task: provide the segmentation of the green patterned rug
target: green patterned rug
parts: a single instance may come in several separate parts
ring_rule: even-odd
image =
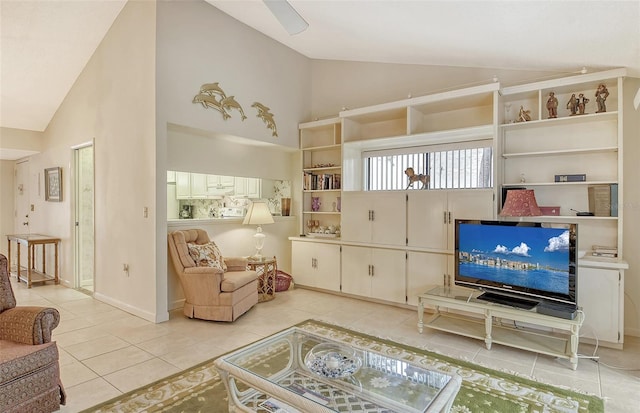
[[[308,320],[297,325],[301,329],[361,348],[369,349],[436,370],[459,374],[463,379],[462,387],[455,401],[451,412],[464,413],[493,413],[497,412],[520,413],[571,413],[604,413],[604,401],[598,397],[556,387],[437,354],[413,347],[378,338],[337,326],[313,320]],[[177,413],[188,412],[228,412],[227,393],[213,365],[213,359],[189,369],[86,410],[82,413],[108,412],[112,413],[161,412]],[[256,405],[256,412],[267,412]]]

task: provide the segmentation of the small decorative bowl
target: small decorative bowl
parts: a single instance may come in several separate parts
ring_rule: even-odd
[[[307,354],[304,361],[308,369],[315,374],[328,378],[342,378],[351,376],[360,369],[362,362],[355,349],[335,343],[322,343],[313,347]]]

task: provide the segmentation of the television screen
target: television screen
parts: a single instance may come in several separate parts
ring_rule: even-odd
[[[456,220],[456,267],[455,280],[456,284],[511,294],[518,294],[539,299],[550,299],[572,304],[576,303],[575,252],[577,229],[576,224],[462,220]]]

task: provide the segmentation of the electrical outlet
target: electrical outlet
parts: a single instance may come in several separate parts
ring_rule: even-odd
[[[148,207],[145,206],[143,209],[143,216],[144,218],[148,218]]]
[[[32,211],[32,213],[35,209],[35,208],[34,204],[30,204],[30,211]]]
[[[123,265],[123,271],[126,272],[126,275],[129,276],[129,265],[125,263]]]

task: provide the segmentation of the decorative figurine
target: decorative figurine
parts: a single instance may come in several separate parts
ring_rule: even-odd
[[[581,115],[585,114],[585,108],[586,104],[590,101],[589,99],[585,97],[583,93],[580,93],[578,97],[578,111],[579,115]]]
[[[421,189],[426,189],[428,183],[430,178],[429,175],[421,174],[415,174],[413,167],[409,167],[404,171],[407,176],[409,180],[408,184],[406,188],[413,187],[414,182],[418,182],[422,183]]]
[[[321,203],[320,198],[318,197],[312,197],[312,203],[311,208],[313,212],[315,212],[319,211]]]
[[[573,116],[577,114],[578,106],[578,101],[575,94],[576,93],[572,94],[568,102],[567,103],[567,107],[570,111],[570,116]]]
[[[605,102],[609,94],[608,90],[605,84],[599,84],[595,94],[596,97],[597,109],[596,113],[606,112],[606,106]]]
[[[549,92],[549,97],[546,104],[546,107],[549,113],[548,119],[549,118],[557,118],[557,114],[558,100],[555,96],[555,92]]]
[[[520,106],[519,114],[518,115],[518,120],[517,118],[516,122],[522,122],[531,121],[530,110],[526,110],[522,107],[524,106]]]

